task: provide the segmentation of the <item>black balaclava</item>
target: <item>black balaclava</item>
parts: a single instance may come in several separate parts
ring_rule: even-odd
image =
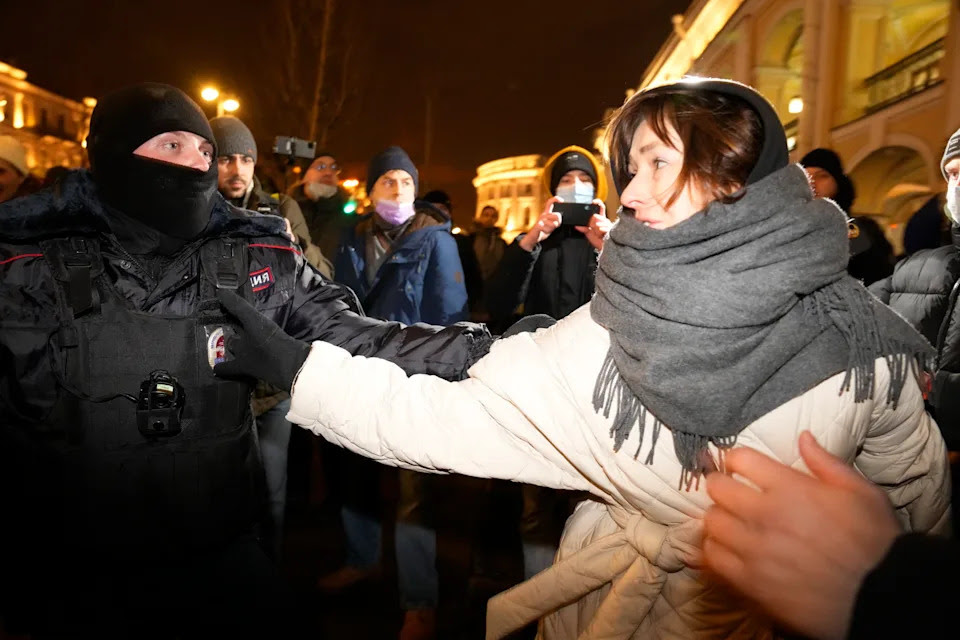
[[[212,131],[202,109],[180,90],[168,85],[156,83],[141,83],[110,93],[99,101],[92,114],[87,144],[92,174],[104,201],[112,208],[163,235],[179,241],[189,240],[199,235],[208,224],[217,191],[217,177],[216,148],[207,172],[137,156],[133,152],[143,143],[159,134],[172,131],[185,131],[197,134],[216,146]]]

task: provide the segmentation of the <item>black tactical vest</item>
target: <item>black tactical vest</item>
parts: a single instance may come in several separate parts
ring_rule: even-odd
[[[250,405],[250,385],[215,377],[211,365],[223,352],[223,332],[231,329],[214,297],[217,287],[239,289],[249,298],[246,240],[211,240],[201,247],[200,300],[204,300],[192,316],[165,316],[139,312],[116,291],[105,275],[96,238],[48,240],[41,245],[59,286],[60,326],[52,335],[48,351],[59,392],[58,402],[42,422],[14,430],[34,524],[45,524],[44,538],[57,539],[67,548],[92,549],[112,556],[161,559],[215,545],[252,530],[262,508],[263,475]],[[163,377],[161,370],[177,382]]]

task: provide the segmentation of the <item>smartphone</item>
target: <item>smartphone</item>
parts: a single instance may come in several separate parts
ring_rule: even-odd
[[[591,203],[578,203],[556,202],[552,207],[554,212],[560,213],[562,217],[561,224],[565,225],[588,226],[592,216],[600,212],[599,204]]]

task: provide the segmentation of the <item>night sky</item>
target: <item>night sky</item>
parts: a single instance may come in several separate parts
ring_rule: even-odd
[[[500,157],[532,153],[548,155],[568,144],[591,145],[591,133],[607,107],[622,104],[625,90],[638,84],[644,70],[671,30],[670,16],[686,10],[689,0],[488,0],[482,3],[447,0],[337,0],[327,79],[339,87],[339,71],[345,68],[348,88],[341,117],[331,126],[327,144],[351,175],[361,177],[372,154],[393,143],[404,146],[422,171],[420,191],[440,187],[451,193],[459,222],[470,218],[476,197],[470,182],[479,164]],[[28,81],[70,98],[95,97],[125,84],[146,80],[173,83],[197,98],[204,82],[233,90],[243,105],[238,113],[256,133],[262,161],[275,134],[307,135],[302,118],[280,105],[279,86],[288,50],[276,1],[291,2],[299,25],[322,30],[322,0],[286,0],[214,2],[176,0],[88,1],[31,0],[4,7],[4,35],[0,42],[0,59],[28,71]],[[296,67],[311,75],[317,64],[313,48],[303,46]],[[431,96],[432,120],[429,166],[425,162],[427,96]],[[349,65],[340,64],[346,51]]]

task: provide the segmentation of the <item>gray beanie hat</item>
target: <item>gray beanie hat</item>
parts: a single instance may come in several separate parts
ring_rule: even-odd
[[[232,116],[219,116],[210,120],[210,125],[214,135],[219,156],[229,156],[238,154],[252,157],[255,163],[257,159],[257,146],[250,130],[240,119]]]
[[[947,179],[947,176],[945,166],[949,161],[958,156],[960,156],[960,129],[958,129],[951,137],[947,143],[941,163],[941,169],[944,179]]]

